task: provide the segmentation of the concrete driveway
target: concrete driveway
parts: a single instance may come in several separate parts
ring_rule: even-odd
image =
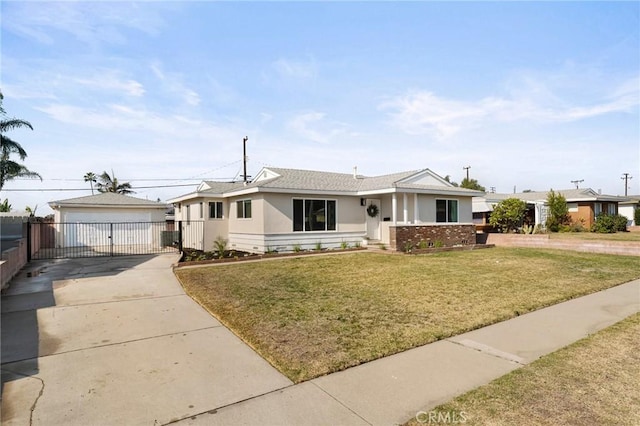
[[[292,382],[277,371],[185,294],[169,268],[177,259],[176,254],[112,258],[70,259],[34,262],[16,278],[2,298],[2,425],[35,425],[164,424],[194,416],[290,386]]]

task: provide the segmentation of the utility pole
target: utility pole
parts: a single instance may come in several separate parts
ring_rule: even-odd
[[[580,179],[582,180],[572,180],[571,183],[575,184],[577,190],[578,188],[579,190],[579,184],[585,181],[583,180],[585,179]]]
[[[248,136],[245,136],[243,139],[243,181],[246,185],[247,181],[247,160],[246,147],[246,143],[248,140]]]
[[[625,193],[624,191],[625,198],[628,194],[628,180],[632,179],[633,177],[628,173],[623,173],[623,177],[620,178],[625,181]]]
[[[466,178],[468,182],[469,180],[469,170],[471,167],[472,166],[467,166],[462,168],[465,170],[466,170]]]

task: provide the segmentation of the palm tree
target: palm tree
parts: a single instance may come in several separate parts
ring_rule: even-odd
[[[127,182],[119,183],[112,169],[112,174],[110,175],[105,171],[98,177],[99,181],[97,183],[97,190],[102,193],[110,192],[115,193],[123,194],[123,195],[135,193],[131,188],[131,184]]]
[[[17,154],[21,161],[27,157],[27,154],[23,147],[17,142],[5,135],[7,131],[23,127],[33,130],[32,126],[28,121],[12,118],[8,119],[3,116],[6,114],[2,106],[3,95],[0,91],[0,113],[3,117],[0,121],[0,191],[7,181],[20,177],[27,178],[38,178],[42,181],[42,177],[38,173],[31,171],[25,166],[10,159],[11,154]]]
[[[86,182],[90,182],[91,187],[92,195],[94,195],[94,189],[93,184],[97,182],[97,176],[92,172],[87,172],[84,176],[84,181]]]

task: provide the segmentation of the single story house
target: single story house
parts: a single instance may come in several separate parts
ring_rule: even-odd
[[[56,231],[56,247],[74,247],[83,246],[96,247],[100,246],[133,244],[138,245],[159,244],[161,230],[165,229],[167,204],[143,199],[120,194],[107,192],[94,195],[54,201],[47,203],[54,211],[54,220]]]
[[[428,169],[371,177],[356,174],[264,167],[251,182],[225,182],[203,181],[195,191],[169,200],[175,207],[176,222],[181,221],[184,230],[193,221],[204,222],[203,241],[195,244],[212,251],[214,240],[219,237],[228,240],[228,248],[251,252],[291,251],[297,248],[306,249],[339,247],[344,244],[352,246],[370,241],[382,243],[394,249],[402,250],[407,243],[418,244],[420,240],[433,245],[438,241],[443,245],[475,244],[475,230],[472,223],[471,199],[483,192],[456,187]]]
[[[628,200],[627,198],[610,195],[605,195],[588,188],[582,189],[556,190],[553,191],[565,197],[570,217],[573,222],[582,222],[585,228],[591,228],[597,216],[603,213],[614,215],[618,214],[619,204]],[[489,193],[473,199],[473,220],[479,230],[490,230],[489,218],[495,204],[509,198],[517,198],[527,203],[528,209],[525,221],[532,225],[545,224],[547,217],[548,208],[546,202],[549,191],[533,191],[510,194],[500,193]]]

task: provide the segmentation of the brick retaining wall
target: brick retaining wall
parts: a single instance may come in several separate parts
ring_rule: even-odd
[[[441,225],[402,225],[390,226],[389,230],[390,234],[390,248],[393,250],[402,251],[406,243],[410,243],[415,247],[422,241],[426,242],[428,246],[434,246],[442,244],[443,247],[451,247],[461,245],[473,245],[476,241],[476,234],[475,225],[471,224],[445,224]]]
[[[558,239],[550,239],[548,234],[535,235],[488,233],[486,243],[505,247],[521,247],[544,248],[570,250],[584,252],[610,254],[627,255],[640,256],[640,242],[624,241],[596,241],[580,240]]]

